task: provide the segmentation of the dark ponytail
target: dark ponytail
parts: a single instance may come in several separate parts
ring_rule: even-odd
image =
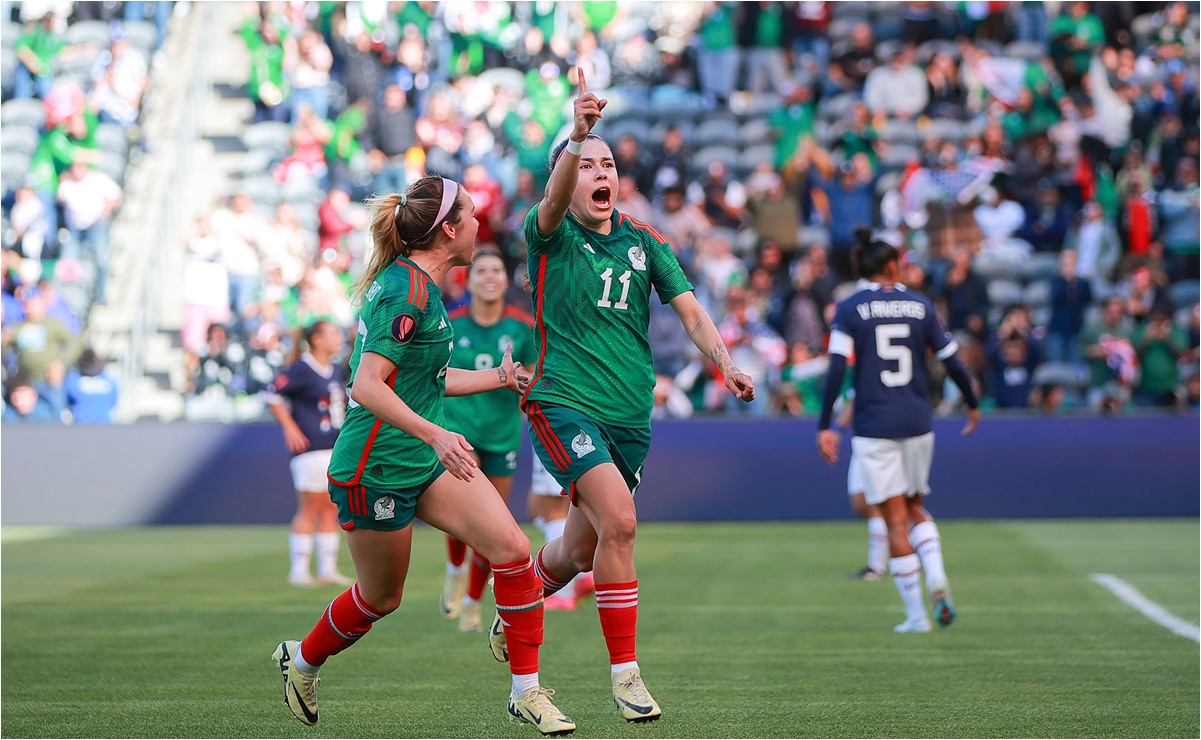
[[[883,274],[889,262],[899,259],[899,254],[896,248],[884,241],[878,239],[872,240],[872,229],[864,227],[854,229],[854,236],[858,244],[852,255],[852,261],[857,275],[861,278],[872,278]]]

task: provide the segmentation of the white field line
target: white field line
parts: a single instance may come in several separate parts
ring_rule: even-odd
[[[1201,643],[1201,628],[1172,614],[1158,604],[1148,599],[1130,584],[1118,577],[1111,574],[1095,573],[1088,577],[1114,594],[1119,599],[1161,626],[1182,637]]]

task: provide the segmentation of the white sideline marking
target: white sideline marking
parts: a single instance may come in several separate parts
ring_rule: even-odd
[[[1123,602],[1134,608],[1148,618],[1176,634],[1201,643],[1201,628],[1172,614],[1158,604],[1148,599],[1130,584],[1118,577],[1111,574],[1095,573],[1088,577],[1111,592]]]

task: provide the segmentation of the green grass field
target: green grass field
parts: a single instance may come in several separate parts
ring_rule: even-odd
[[[864,559],[865,529],[858,523],[643,525],[639,534],[641,665],[649,687],[665,710],[661,723],[627,727],[609,699],[606,654],[591,601],[576,613],[549,613],[541,676],[579,726],[578,737],[1199,737],[1199,645],[1157,625],[1086,578],[1092,572],[1114,573],[1177,616],[1196,624],[1199,616],[1198,525],[1195,520],[942,522],[944,553],[961,615],[952,627],[926,635],[893,635],[890,628],[903,617],[894,585],[844,580]],[[301,590],[285,586],[286,542],[283,527],[196,527],[87,531],[36,540],[7,527],[2,535],[2,734],[9,737],[537,737],[533,728],[506,720],[507,670],[490,658],[483,635],[464,635],[436,615],[443,556],[441,534],[420,528],[404,605],[355,647],[331,660],[322,673],[320,726],[305,728],[282,705],[279,675],[269,656],[280,639],[302,637],[337,589]]]

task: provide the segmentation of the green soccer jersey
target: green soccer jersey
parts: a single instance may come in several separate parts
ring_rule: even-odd
[[[416,413],[438,426],[444,426],[445,379],[452,347],[453,331],[437,285],[422,269],[403,257],[381,271],[368,290],[361,310],[348,387],[352,389],[363,352],[381,355],[397,366],[387,381],[399,397]],[[439,461],[433,449],[420,440],[383,422],[351,399],[345,420],[333,450],[329,473],[330,481],[343,486],[362,485],[387,491],[419,486],[429,478]]]
[[[526,217],[524,228],[529,254],[529,270],[532,287],[538,364],[527,393],[529,399],[564,405],[583,411],[596,421],[620,427],[649,428],[653,399],[654,378],[648,334],[650,290],[654,286],[662,303],[693,289],[666,240],[653,228],[614,210],[610,235],[583,228],[569,212],[556,231],[545,237],[537,232],[537,204]]]
[[[512,307],[507,307],[498,323],[487,326],[480,325],[470,315],[466,306],[449,314],[455,338],[450,367],[471,370],[489,369],[500,365],[506,347],[511,347],[514,360],[532,368],[537,359],[532,328],[534,318]],[[482,393],[446,398],[444,405],[447,428],[463,435],[475,448],[498,453],[518,449],[521,438],[521,417],[517,396],[506,387]]]

